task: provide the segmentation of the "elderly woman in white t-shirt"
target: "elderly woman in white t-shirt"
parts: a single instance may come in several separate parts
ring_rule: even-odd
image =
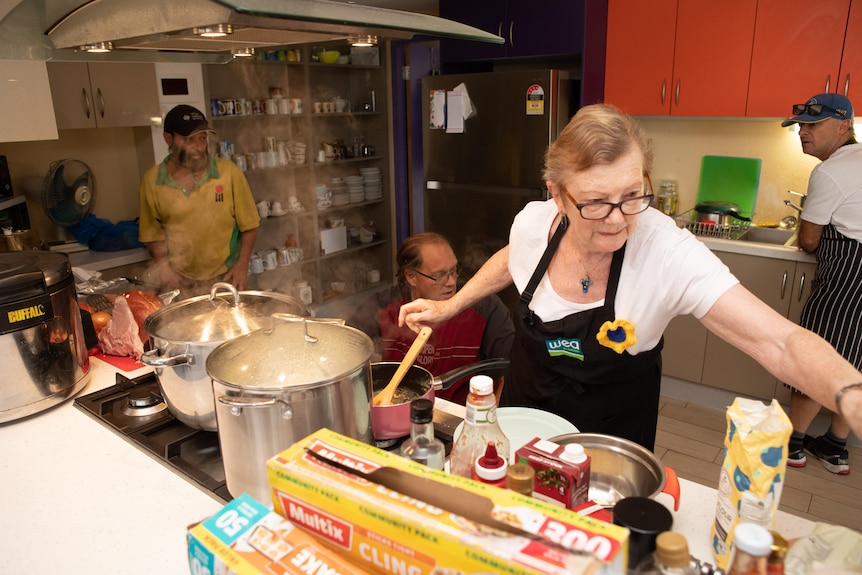
[[[674,315],[693,314],[710,330],[753,357],[778,378],[804,390],[830,408],[836,408],[836,394],[858,433],[862,430],[862,386],[862,375],[819,337],[784,318],[745,289],[718,258],[686,230],[679,229],[672,219],[650,208],[648,177],[653,158],[650,141],[637,122],[610,105],[592,105],[580,109],[547,152],[544,175],[552,199],[529,204],[517,215],[511,229],[509,245],[498,251],[455,296],[445,301],[415,300],[403,306],[398,320],[414,329],[447,319],[485,295],[499,291],[514,282],[521,296],[513,318],[517,334],[500,405],[534,406],[563,416],[584,432],[604,433],[631,439],[650,449],[654,448],[661,375],[662,333]]]

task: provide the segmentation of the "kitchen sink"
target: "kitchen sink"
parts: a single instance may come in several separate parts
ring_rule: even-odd
[[[739,241],[765,243],[776,245],[785,245],[793,237],[792,247],[796,245],[796,241],[794,237],[795,230],[776,228],[754,227],[750,227],[742,236],[738,238]]]

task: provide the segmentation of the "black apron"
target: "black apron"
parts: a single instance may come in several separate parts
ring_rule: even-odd
[[[820,242],[816,251],[817,267],[811,293],[802,310],[800,325],[818,334],[831,344],[841,355],[858,369],[862,369],[862,340],[859,335],[862,324],[862,243],[843,235],[831,224],[824,227]]]
[[[626,438],[652,450],[655,441],[661,378],[661,353],[663,339],[651,350],[635,355],[625,353],[619,354],[598,342],[596,337],[603,323],[615,319],[614,302],[625,252],[625,245],[613,255],[604,306],[575,313],[556,321],[544,322],[529,308],[535,289],[547,271],[550,262],[569,224],[564,215],[516,307],[515,322],[516,337],[511,354],[510,370],[502,392],[501,405],[534,407],[557,414],[571,422],[582,432],[600,433]],[[563,354],[551,355],[551,350],[558,352],[562,349],[568,350]]]

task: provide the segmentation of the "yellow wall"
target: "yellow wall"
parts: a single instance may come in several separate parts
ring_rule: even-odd
[[[698,185],[701,159],[705,155],[762,158],[760,183],[753,221],[778,221],[786,215],[798,215],[795,211],[782,203],[786,198],[798,203],[799,198],[788,194],[789,189],[805,193],[810,171],[820,160],[803,154],[795,130],[780,127],[780,119],[770,120],[708,120],[656,118],[640,117],[641,122],[654,142],[656,158],[652,175],[653,184],[657,189],[662,179],[677,179],[680,198],[679,209],[681,213],[694,207]]]

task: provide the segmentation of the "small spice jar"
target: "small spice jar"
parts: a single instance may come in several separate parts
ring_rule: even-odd
[[[770,554],[773,538],[769,531],[763,527],[752,523],[742,522],[735,526],[732,546],[733,546],[731,558],[727,572],[728,575],[767,575],[767,561]]]

